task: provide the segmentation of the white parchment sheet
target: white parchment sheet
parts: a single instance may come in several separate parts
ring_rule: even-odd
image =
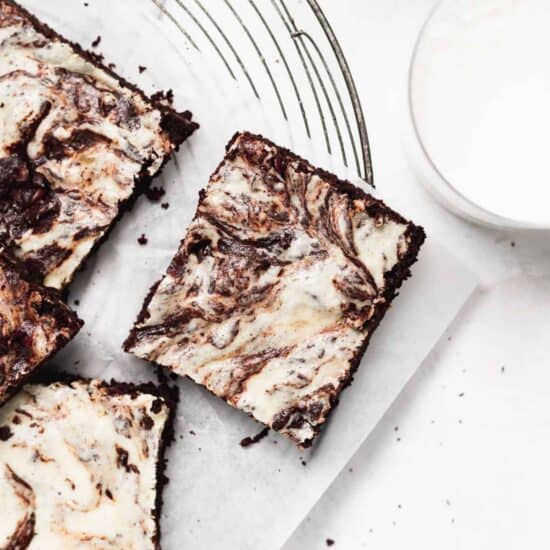
[[[475,287],[475,280],[440,244],[428,239],[412,275],[377,331],[351,387],[347,390],[314,450],[304,453],[274,433],[258,444],[244,450],[238,442],[262,430],[258,424],[188,380],[178,380],[181,396],[176,425],[176,440],[168,452],[168,478],[162,520],[164,550],[192,549],[271,550],[281,546],[360,446],[448,326]],[[195,210],[198,193],[224,154],[224,145],[239,128],[258,132],[310,159],[314,163],[345,176],[346,172],[325,151],[318,120],[310,120],[312,141],[305,138],[291,114],[287,123],[282,118],[276,101],[261,79],[257,84],[261,102],[252,97],[247,83],[236,84],[219,66],[219,61],[183,45],[180,32],[150,0],[89,0],[87,8],[82,2],[61,0],[21,0],[24,4],[69,37],[89,46],[98,34],[102,36],[101,51],[117,65],[117,71],[149,92],[172,87],[178,107],[191,109],[201,126],[157,182],[166,188],[167,210],[142,198],[118,225],[105,245],[88,261],[86,270],[78,275],[70,293],[70,304],[79,299],[77,310],[86,323],[80,335],[55,359],[58,366],[70,372],[129,381],[155,379],[154,370],[147,364],[120,351],[149,287],[161,276],[174,253]],[[250,43],[240,54],[248,67],[259,61]],[[264,51],[274,73],[285,69],[274,59],[278,52]],[[149,238],[146,247],[137,243],[141,233]],[[247,10],[249,2],[233,0]],[[230,35],[232,22],[223,27]],[[217,0],[207,4],[216,10]],[[138,65],[148,68],[140,75]]]

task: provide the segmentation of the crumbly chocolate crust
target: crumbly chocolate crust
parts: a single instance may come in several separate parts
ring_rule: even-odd
[[[162,436],[158,460],[156,468],[156,498],[154,511],[152,511],[156,526],[153,542],[156,550],[161,550],[161,517],[163,502],[163,493],[165,486],[169,483],[169,479],[166,475],[167,463],[166,452],[175,439],[174,427],[178,403],[179,403],[179,391],[177,386],[171,386],[166,382],[161,382],[158,386],[152,383],[138,384],[124,383],[111,380],[110,383],[105,382],[104,387],[114,394],[121,393],[133,395],[140,393],[144,393],[156,396],[163,401],[168,407],[170,412]]]
[[[104,64],[99,56],[62,37],[12,0],[0,0],[0,29],[13,29],[0,45],[0,54],[13,69],[0,76],[1,117],[4,110],[14,120],[0,137],[0,237],[13,247],[14,252],[51,287],[62,288],[68,284],[87,256],[105,240],[116,222],[161,171],[171,155],[198,126],[188,111],[178,113],[162,100],[148,98],[139,88],[120,77]]]
[[[57,373],[54,375],[48,374],[38,377],[33,385],[46,387],[51,385],[70,387],[80,384],[89,386],[89,392],[102,391],[114,397],[124,395],[128,396],[133,400],[140,396],[147,395],[157,398],[151,405],[151,412],[155,413],[160,411],[163,406],[167,407],[169,413],[161,434],[156,466],[156,478],[155,505],[151,512],[155,525],[155,530],[151,538],[153,547],[157,550],[161,550],[161,529],[160,522],[163,490],[168,481],[165,475],[166,463],[166,452],[174,439],[174,422],[179,396],[177,388],[162,384],[158,386],[152,383],[140,384],[133,384],[114,381],[108,382],[96,380],[83,379],[64,373]],[[25,522],[19,526],[10,538],[6,550],[16,550],[20,548],[26,548],[36,536],[35,529],[36,518],[33,514],[25,518]],[[132,471],[136,469],[135,465],[129,463],[127,453],[123,450],[117,448],[117,467]],[[0,447],[3,441],[6,446],[14,434],[7,424],[5,438],[0,438]],[[16,432],[17,425],[21,422],[21,413],[17,408],[12,421],[12,426]],[[26,487],[32,492],[32,487],[24,480],[17,478],[20,485]],[[149,418],[145,415],[141,420],[143,429],[150,429],[142,424]],[[107,496],[112,499],[111,490],[106,490]]]
[[[83,323],[78,317],[61,299],[58,292],[29,281],[25,276],[21,265],[4,250],[0,246],[0,405],[42,364],[68,343],[79,331]]]
[[[164,278],[154,285],[124,346],[125,350],[190,377],[220,397],[304,447],[310,446],[336,405],[343,389],[350,383],[372,335],[410,271],[425,237],[424,231],[360,189],[310,165],[307,161],[259,136],[239,132],[228,144],[226,157],[214,173],[206,190],[201,193],[196,216]]]

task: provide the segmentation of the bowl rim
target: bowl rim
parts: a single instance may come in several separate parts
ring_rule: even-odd
[[[422,154],[423,159],[427,162],[432,173],[438,181],[425,185],[431,193],[439,196],[435,197],[441,200],[443,191],[434,189],[443,187],[455,197],[452,199],[448,197],[443,199],[447,207],[462,217],[488,225],[503,228],[514,228],[546,230],[550,229],[550,222],[530,222],[525,220],[507,217],[496,213],[476,203],[456,187],[443,173],[431,156],[423,140],[415,113],[415,103],[413,98],[416,67],[419,51],[426,32],[441,9],[453,0],[438,0],[432,8],[422,25],[416,37],[408,69],[408,83],[407,100],[409,116],[414,136]]]

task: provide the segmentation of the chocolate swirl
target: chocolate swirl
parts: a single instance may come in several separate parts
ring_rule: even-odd
[[[32,373],[35,368],[71,340],[79,330],[82,324],[74,312],[64,304],[57,292],[29,281],[23,271],[22,266],[5,251],[0,244],[0,404]]]
[[[306,161],[260,137],[239,133],[228,146],[226,158],[217,169],[200,199],[196,216],[164,278],[154,287],[125,346],[127,350],[195,379],[220,397],[303,445],[310,444],[329,414],[357,364],[368,339],[412,264],[424,237],[423,231],[357,188],[309,165]]]
[[[35,535],[36,513],[36,500],[34,492],[31,486],[18,476],[7,463],[5,466],[5,475],[12,488],[13,493],[22,505],[25,511],[22,519],[19,520],[12,534],[8,537],[6,545],[4,547],[5,550],[24,550],[28,548]]]
[[[0,490],[2,494],[2,522],[0,526],[0,547],[6,550],[22,550],[26,548],[140,548],[154,550],[159,549],[160,486],[162,482],[163,448],[169,439],[168,432],[173,397],[152,386],[134,386],[96,381],[75,381],[47,385],[28,385],[0,409],[0,424],[10,427],[11,436],[5,441],[0,440]]]
[[[0,238],[14,247],[17,255],[42,277],[47,286],[63,289],[91,251],[105,236],[127,203],[158,173],[171,154],[196,128],[189,112],[177,113],[165,105],[148,99],[144,94],[101,65],[97,58],[59,36],[11,1],[0,0],[0,26],[3,30],[0,46],[0,59],[3,69],[0,80]]]

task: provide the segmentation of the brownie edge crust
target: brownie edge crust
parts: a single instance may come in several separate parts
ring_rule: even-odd
[[[371,337],[410,270],[425,238],[424,231],[352,184],[342,181],[260,136],[240,132],[228,143],[226,155],[200,196],[197,213],[164,277],[152,288],[135,325],[124,345],[127,351],[189,377],[233,405],[304,447],[310,446],[337,403],[343,389],[349,384]]]
[[[11,257],[2,247],[0,242],[0,404],[6,400],[42,363],[51,357],[71,340],[80,329],[83,323],[77,316],[62,300],[56,291],[28,281],[19,262]]]
[[[104,65],[100,57],[65,39],[12,0],[0,0],[0,128],[0,238],[12,246],[16,255],[29,266],[46,285],[60,289],[66,286],[87,257],[106,237],[123,212],[160,172],[171,155],[198,126],[188,111],[178,113],[160,98],[152,99]]]
[[[61,382],[27,385],[14,399],[0,409],[0,500],[3,517],[0,527],[0,547],[9,550],[31,547],[44,548],[121,548],[160,549],[160,514],[165,463],[164,454],[173,437],[172,426],[178,397],[176,390],[151,384],[136,385],[95,380],[68,380]]]

